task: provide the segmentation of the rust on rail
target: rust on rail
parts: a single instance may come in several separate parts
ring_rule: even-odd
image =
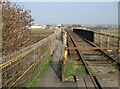
[[[97,49],[106,50],[113,50],[120,49],[120,47],[90,47],[86,46],[84,47],[65,47],[66,50],[69,50],[67,49],[72,50],[78,49],[81,50],[99,50]]]

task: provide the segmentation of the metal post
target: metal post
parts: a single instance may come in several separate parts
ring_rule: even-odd
[[[64,55],[63,66],[63,70],[62,77],[62,81],[65,81],[65,78],[66,68],[67,56],[68,53],[66,49],[65,50]]]
[[[41,44],[38,48],[37,54],[38,56],[38,60],[41,60]]]
[[[94,32],[94,44],[96,44],[96,34],[98,34]]]
[[[109,35],[107,35],[107,47],[109,47],[109,41],[110,43],[109,36]],[[109,51],[109,50],[108,49],[108,51]]]
[[[52,47],[51,49],[52,44],[51,39],[49,39],[49,44],[48,45],[49,49],[48,47],[50,55],[52,55],[52,50],[51,52]]]
[[[100,43],[101,48],[102,46],[102,34],[98,34],[100,35],[100,39],[99,37],[100,41],[99,40]]]
[[[118,38],[118,48],[119,46],[118,52],[119,62],[120,60],[120,38]]]

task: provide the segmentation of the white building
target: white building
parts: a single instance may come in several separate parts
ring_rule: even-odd
[[[36,26],[32,26],[29,28],[47,28],[47,26],[46,25],[38,26],[40,25]]]
[[[32,26],[29,28],[42,28],[42,26]]]

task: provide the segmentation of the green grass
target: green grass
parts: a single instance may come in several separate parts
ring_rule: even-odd
[[[75,71],[76,74],[79,75],[84,76],[86,74],[85,70],[83,66],[76,66]]]
[[[48,68],[50,64],[50,62],[52,59],[52,57],[50,55],[47,59],[47,60],[44,61],[35,72],[36,73],[33,73],[30,77],[25,83],[25,87],[36,87],[38,83],[39,83],[41,78],[44,74]]]
[[[68,78],[73,77],[74,73],[74,61],[73,61],[69,59],[68,58],[66,65],[66,78]]]
[[[94,71],[93,66],[89,65],[88,67],[90,72],[93,76],[96,75],[95,70]]]
[[[86,71],[85,71],[84,67],[83,67],[81,62],[76,62],[72,60],[68,59],[66,66],[66,79],[70,79],[75,75],[79,75],[83,76],[86,75]]]

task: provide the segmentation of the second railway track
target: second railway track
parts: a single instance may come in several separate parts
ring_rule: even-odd
[[[75,61],[80,61],[86,72],[86,75],[85,76],[81,76],[77,75],[78,81],[78,86],[81,87],[85,87],[87,89],[90,87],[94,87],[96,89],[102,89],[108,87],[110,89],[119,87],[118,86],[118,68],[117,64],[118,65],[117,61],[114,60],[116,59],[110,60],[113,59],[100,50],[99,49],[95,50],[78,50],[80,49],[70,50],[69,48],[68,52],[69,50],[69,58],[74,60],[75,58]],[[68,36],[67,39],[67,46],[70,47],[84,47],[82,48],[89,47],[96,47],[90,43],[79,36],[75,33],[71,31],[67,31]]]

